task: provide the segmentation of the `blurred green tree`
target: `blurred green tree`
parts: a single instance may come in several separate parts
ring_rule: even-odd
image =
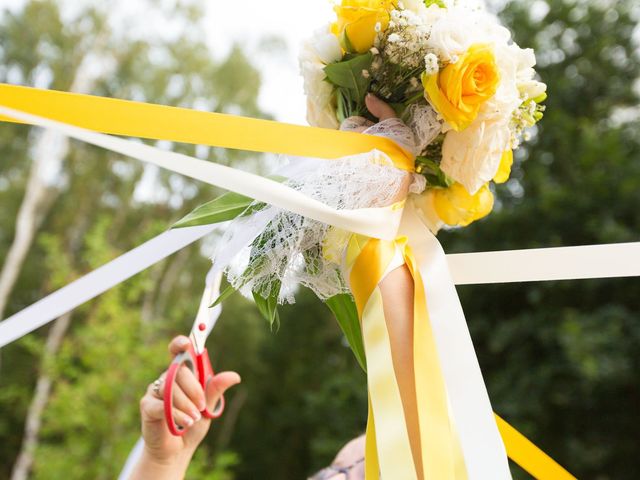
[[[166,366],[165,344],[171,333],[187,327],[208,262],[195,246],[152,268],[104,296],[55,321],[54,326],[3,349],[3,367],[0,379],[0,410],[13,413],[0,418],[0,436],[4,442],[0,458],[0,477],[22,478],[32,469],[35,478],[114,478],[139,432],[136,403],[147,382]],[[100,150],[17,125],[3,124],[0,135],[0,200],[2,204],[0,246],[5,268],[10,262],[13,273],[5,284],[6,313],[14,312],[161,231],[191,208],[218,193],[215,189],[138,164]],[[205,41],[200,9],[185,2],[165,7],[149,2],[145,19],[113,21],[125,3],[33,1],[14,11],[3,11],[0,20],[0,81],[174,105],[263,116],[256,102],[261,78],[240,49],[235,47],[222,61],[214,61]],[[246,154],[158,142],[162,146],[225,164],[249,158]],[[157,33],[148,26],[170,22],[176,30]],[[23,222],[15,220],[19,206]],[[27,224],[27,235],[19,233]]]
[[[548,112],[532,142],[518,152],[512,180],[498,188],[496,211],[486,220],[460,231],[444,232],[440,237],[448,252],[474,251],[634,241],[640,226],[640,144],[638,138],[638,45],[631,39],[640,14],[635,1],[514,0],[499,8],[519,44],[537,49],[540,75],[549,86]],[[636,278],[468,287],[459,290],[495,409],[580,478],[633,479],[640,467],[635,457],[640,387],[637,383],[640,297]],[[139,432],[137,401],[146,386],[167,365],[166,342],[173,334],[189,330],[208,262],[201,254],[210,244],[188,248],[73,312],[72,321],[56,356],[41,356],[53,329],[44,329],[4,349],[0,386],[0,477],[8,477],[23,440],[24,422],[37,379],[48,375],[52,388],[43,411],[40,441],[34,453],[33,478],[114,478]],[[325,307],[302,291],[297,305],[282,309],[282,330],[272,335],[252,305],[237,296],[230,299],[210,343],[215,366],[239,370],[244,383],[227,396],[227,409],[192,462],[191,477],[215,479],[300,478],[329,462],[342,443],[363,431],[366,413],[365,379]],[[258,116],[259,75],[239,49],[231,52],[227,60],[213,62],[203,43],[196,7],[148,8],[177,24],[189,25],[189,33],[172,39],[146,32],[142,25],[103,23],[116,7],[91,4],[77,16],[60,15],[59,2],[31,0],[20,13],[0,16],[0,80],[69,90],[84,52],[94,52],[101,28],[109,40],[100,50],[99,62],[109,74],[97,77],[91,93]],[[16,281],[5,312],[10,314],[159,232],[193,206],[211,198],[217,192],[177,176],[142,168],[130,161],[72,141],[64,159],[51,206]],[[37,137],[28,127],[4,124],[0,132],[0,254],[4,259],[15,233],[15,220],[29,176],[30,146]],[[246,159],[244,154],[161,143],[166,147],[225,163]],[[528,478],[515,467],[515,478]]]
[[[640,10],[635,0],[607,1],[540,0],[508,2],[500,14],[520,45],[536,49],[539,73],[548,86],[547,111],[532,142],[518,151],[512,180],[497,189],[499,204],[487,220],[465,229],[440,235],[447,252],[478,251],[638,241],[640,229],[640,183],[639,94],[640,60],[638,43],[632,39],[640,18]],[[581,479],[635,479],[639,470],[635,427],[639,422],[640,385],[638,381],[640,325],[640,284],[637,278],[626,278],[460,287],[459,291],[494,406],[505,418]],[[514,468],[516,478],[529,478]]]

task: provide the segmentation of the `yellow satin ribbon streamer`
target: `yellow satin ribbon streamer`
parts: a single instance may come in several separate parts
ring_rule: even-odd
[[[538,480],[576,480],[576,478],[551,458],[498,415],[494,414],[502,438],[505,444],[508,456],[516,463]]]
[[[332,159],[358,154],[377,149],[387,154],[399,169],[413,171],[413,156],[390,139],[378,136],[289,124],[266,120],[109,98],[4,84],[0,84],[0,101],[4,106],[102,133],[196,144],[260,152],[280,153],[288,155]],[[0,116],[0,121],[16,122],[15,120]]]
[[[387,138],[281,123],[265,120],[101,97],[4,84],[0,84],[0,103],[6,106],[95,131],[118,135],[206,145],[260,152],[280,153],[289,155],[333,159],[378,149],[388,155],[393,161],[395,166],[404,170],[413,171],[413,160],[412,155]],[[498,425],[510,458],[542,480],[562,480],[575,478],[504,421],[497,416]],[[367,441],[368,471],[370,475],[378,470],[378,458],[370,452],[376,446]],[[375,419],[372,411],[367,431],[372,433],[375,439]],[[369,282],[365,287],[370,291],[367,300],[377,285]],[[0,117],[0,121],[15,122],[11,119]],[[361,300],[360,313],[366,307]]]
[[[372,459],[366,458],[365,470],[368,479],[377,478],[376,469],[378,462],[381,478],[416,478],[416,471],[409,441],[402,402],[392,366],[391,352],[379,285],[383,279],[387,269],[397,250],[401,252],[414,281],[414,367],[418,412],[422,463],[423,469],[420,476],[425,479],[446,479],[467,480],[464,462],[450,419],[447,402],[446,389],[440,368],[434,339],[429,322],[423,284],[414,258],[404,238],[388,242],[353,235],[347,248],[346,263],[350,268],[350,284],[361,320],[367,361],[370,397],[370,407],[367,432],[367,454],[372,455],[377,443],[377,457]],[[374,439],[372,432],[379,432]]]
[[[380,467],[379,469],[378,455],[376,441],[375,421],[374,419],[370,395],[368,398],[368,414],[366,430],[365,445],[365,479],[375,479],[379,477]]]
[[[440,365],[436,344],[428,314],[424,285],[417,263],[410,248],[406,243],[406,237],[395,242],[403,252],[403,256],[414,282],[414,368],[417,402],[419,414],[421,443],[424,475],[424,479],[439,479],[449,478],[459,480],[467,480],[466,471],[460,446],[450,417],[445,383]]]

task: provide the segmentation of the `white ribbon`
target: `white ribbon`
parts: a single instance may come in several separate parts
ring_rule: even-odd
[[[366,236],[391,240],[395,238],[401,218],[401,210],[390,208],[366,208],[354,210],[338,210],[278,182],[246,172],[173,152],[166,151],[143,144],[91,131],[2,106],[0,106],[0,114],[12,118],[28,123],[57,131],[68,136],[166,169],[192,178],[254,199],[336,227]]]
[[[399,234],[405,235],[416,259],[424,284],[427,306],[449,400],[451,412],[470,480],[506,480],[511,479],[506,452],[495,421],[492,408],[466,321],[448,266],[444,251],[435,237],[421,221],[411,201],[405,208]]]
[[[640,276],[640,242],[602,245],[578,246],[476,253],[450,254],[447,258],[456,285],[502,283],[578,279],[622,277]]]
[[[5,320],[0,323],[0,348],[57,318],[67,312],[100,294],[208,234],[217,226],[206,225],[167,231],[157,236],[49,295]]]

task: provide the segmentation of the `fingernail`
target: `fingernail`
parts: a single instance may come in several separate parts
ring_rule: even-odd
[[[185,422],[187,425],[188,428],[194,424],[194,420],[192,418],[188,417],[185,418]]]
[[[205,409],[206,407],[205,401],[203,400],[199,402],[198,406],[200,410],[201,411]]]
[[[188,346],[190,342],[189,339],[185,338],[180,338],[179,342],[179,346],[184,347]]]
[[[202,417],[200,412],[195,410],[192,410],[191,415],[195,421],[199,421]]]

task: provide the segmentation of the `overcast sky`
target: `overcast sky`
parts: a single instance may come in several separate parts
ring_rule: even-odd
[[[255,44],[264,36],[277,35],[285,40],[286,49],[273,52],[264,58],[258,55],[252,58],[264,74],[264,85],[260,100],[264,108],[275,114],[278,120],[296,123],[305,123],[305,101],[302,88],[302,80],[298,72],[297,56],[302,41],[314,31],[330,20],[333,14],[331,3],[327,0],[249,0],[237,1],[209,0],[207,24],[211,26],[210,39],[214,51],[220,50],[220,46],[229,46],[234,39],[247,44],[250,51],[255,51]]]
[[[263,87],[260,98],[260,104],[267,111],[275,116],[277,120],[301,124],[305,123],[305,101],[302,89],[302,80],[298,72],[297,56],[301,42],[315,30],[330,20],[333,14],[331,0],[202,0],[207,9],[207,17],[205,23],[209,43],[212,51],[216,57],[224,55],[235,41],[240,42],[251,55],[252,63],[260,68],[263,78]],[[129,0],[125,2],[112,2],[124,6],[125,12],[117,13],[127,16],[144,14],[144,2],[137,0]],[[267,53],[259,48],[260,40],[278,35],[284,41],[282,45],[269,49]],[[0,8],[18,9],[26,0],[0,0]],[[80,5],[87,0],[66,0],[65,5]]]

